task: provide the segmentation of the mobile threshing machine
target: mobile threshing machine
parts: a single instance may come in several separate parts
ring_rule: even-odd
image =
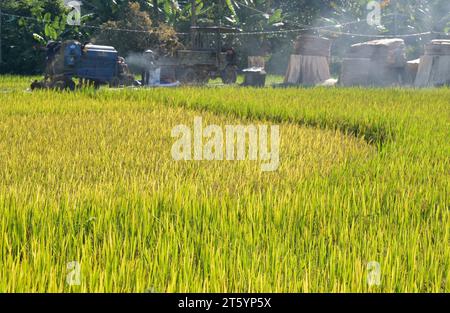
[[[179,81],[184,84],[202,84],[207,83],[209,79],[221,78],[224,84],[230,84],[236,83],[238,71],[237,65],[236,54],[233,48],[223,46],[222,40],[222,34],[236,33],[237,29],[216,26],[208,27],[203,27],[193,26],[191,29],[191,48],[176,51],[174,56],[156,58],[151,50],[145,52],[144,57],[157,67],[161,68],[161,79],[165,81]]]
[[[108,84],[112,87],[117,87],[122,85],[129,86],[134,84],[134,77],[130,72],[127,65],[124,60],[113,47],[89,44],[82,44],[76,41],[67,41],[63,42],[51,42],[46,46],[47,53],[45,75],[44,80],[32,82],[31,90],[38,89],[74,90],[76,85],[73,79],[78,77],[79,81],[78,86],[92,85],[96,88],[103,84]]]

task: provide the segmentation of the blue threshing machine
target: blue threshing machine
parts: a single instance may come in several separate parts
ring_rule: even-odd
[[[124,59],[120,57],[117,51],[114,47],[89,44],[82,44],[76,41],[67,41],[63,42],[50,42],[47,46],[47,55],[46,62],[45,79],[41,81],[36,81],[31,85],[31,89],[47,89],[74,90],[76,85],[73,79],[78,77],[79,81],[78,87],[82,87],[87,85],[91,85],[97,88],[103,84],[108,84],[112,87],[127,86],[133,85],[134,81],[134,77],[130,72]]]

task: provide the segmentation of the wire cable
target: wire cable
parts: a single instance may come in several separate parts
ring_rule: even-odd
[[[286,30],[262,31],[241,32],[229,34],[222,34],[225,36],[250,36],[273,35],[283,35],[291,33],[298,33],[306,31],[318,31],[322,30],[339,35],[356,37],[377,38],[401,38],[416,37],[433,34],[445,36],[450,36],[450,33],[430,31],[426,32],[421,32],[409,34],[390,35],[388,34],[366,34],[346,32],[335,30],[349,25],[352,25],[364,22],[364,20],[355,20],[355,21],[343,23],[335,25],[321,26],[314,27],[310,26]],[[129,29],[109,27],[98,26],[82,24],[83,25],[75,25],[75,27],[95,29],[102,30],[122,32],[156,34],[161,33],[157,27],[151,30],[147,30]],[[21,18],[35,21],[46,24],[50,24],[53,22],[31,17],[12,14],[2,12],[1,15],[18,18]],[[175,35],[182,36],[190,35],[190,33],[176,32]]]

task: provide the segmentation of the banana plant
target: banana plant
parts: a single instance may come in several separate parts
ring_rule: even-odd
[[[235,26],[248,30],[268,30],[282,27],[284,17],[283,10],[279,8],[273,8],[273,2],[269,0],[224,0],[229,11],[231,13],[227,20]]]
[[[82,6],[82,11],[86,11],[91,14],[93,14],[97,22],[101,24],[109,20],[113,20],[117,18],[121,10],[127,5],[129,1],[125,0],[82,0],[83,8]]]

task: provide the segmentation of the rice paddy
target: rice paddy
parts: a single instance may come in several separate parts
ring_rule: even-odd
[[[395,89],[312,89],[189,88],[142,90],[108,90],[61,93],[49,91],[24,92],[30,77],[0,77],[0,292],[450,292],[450,89],[421,90]],[[280,125],[281,137],[280,168],[274,172],[262,172],[258,161],[173,161],[171,129],[178,124],[192,125],[195,116],[201,116],[205,124],[273,124]],[[68,263],[74,261],[80,265],[80,284],[67,285]],[[380,284],[368,284],[368,262],[380,263]]]

